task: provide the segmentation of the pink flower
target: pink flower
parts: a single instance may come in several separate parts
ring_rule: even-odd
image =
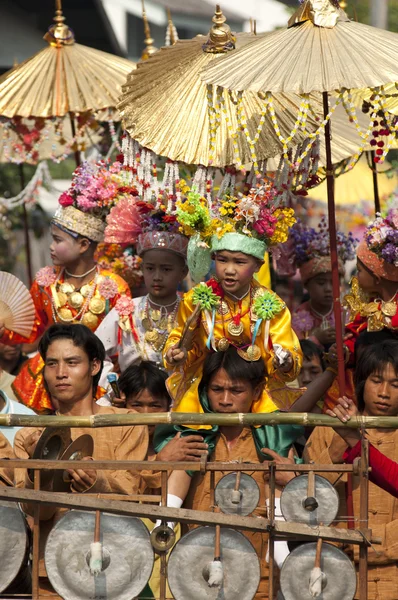
[[[47,287],[51,285],[56,281],[57,277],[56,273],[53,267],[47,266],[38,271],[36,275],[36,281],[40,287]]]
[[[118,287],[116,282],[109,277],[107,277],[99,284],[98,288],[100,295],[106,299],[110,299],[115,297],[115,296],[118,292]]]
[[[61,206],[65,207],[73,205],[74,200],[67,192],[63,192],[65,193],[62,193],[58,201]]]
[[[314,327],[315,323],[314,319],[308,311],[302,310],[297,312],[292,315],[292,327],[299,335],[308,334]]]
[[[93,208],[97,207],[97,202],[95,201],[83,194],[82,194],[77,197],[77,204],[79,208],[83,211],[88,211]]]
[[[123,317],[128,316],[133,313],[134,309],[134,303],[132,299],[127,296],[121,296],[117,301],[115,305],[115,308],[119,315],[119,316]]]

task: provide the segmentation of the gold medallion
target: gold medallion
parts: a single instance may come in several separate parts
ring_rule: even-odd
[[[396,302],[392,301],[387,301],[389,302],[382,302],[381,311],[385,316],[392,317],[396,315],[397,311],[397,306]]]
[[[150,311],[150,316],[153,321],[159,321],[161,317],[161,312],[158,310],[155,309]]]
[[[146,331],[152,330],[151,329],[152,326],[150,320],[148,317],[144,317],[142,320],[142,325]]]
[[[229,322],[229,323],[227,328],[229,333],[233,336],[240,336],[243,332],[244,330],[243,323],[235,324],[234,321]]]
[[[150,330],[152,331],[147,331],[145,334],[145,341],[149,342],[150,343],[154,343],[158,340],[159,334],[156,330]]]
[[[217,312],[221,315],[225,316],[229,311],[229,309],[227,303],[223,300],[222,299],[217,308]]]
[[[237,351],[240,357],[249,362],[258,361],[261,357],[261,352],[260,348],[256,345],[250,345],[246,350],[242,349],[238,349]]]
[[[169,318],[162,318],[158,323],[158,328],[161,330],[166,330],[168,326],[169,320]]]
[[[63,283],[59,285],[59,291],[65,294],[70,294],[74,292],[75,291],[75,287],[73,284],[66,282]]]
[[[217,349],[222,352],[224,352],[229,349],[230,344],[228,340],[224,337],[222,337],[217,343]]]
[[[92,286],[90,284],[87,284],[83,285],[80,291],[81,295],[85,298],[87,298],[90,294],[92,290]]]
[[[69,308],[63,307],[58,312],[58,314],[61,320],[69,321],[72,320],[73,316],[72,312]]]
[[[59,306],[61,307],[65,305],[66,304],[68,299],[67,295],[59,291],[57,294],[59,302]]]
[[[105,300],[103,298],[99,297],[95,297],[90,300],[89,306],[89,310],[96,315],[100,314],[105,311],[106,304]]]
[[[368,316],[373,314],[379,311],[379,308],[378,303],[374,302],[371,302],[366,305],[363,307],[364,316]]]
[[[92,330],[94,330],[97,328],[99,320],[97,316],[91,312],[87,312],[83,317],[81,321],[81,323],[87,327]]]
[[[80,292],[73,292],[69,297],[69,303],[72,307],[76,309],[80,309],[82,306],[84,302],[84,298]]]

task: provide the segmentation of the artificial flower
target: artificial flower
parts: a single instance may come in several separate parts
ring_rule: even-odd
[[[102,297],[108,300],[114,298],[118,292],[118,288],[117,284],[114,280],[109,277],[105,277],[98,286],[98,290]]]
[[[257,317],[264,320],[270,320],[283,309],[283,305],[280,299],[271,291],[267,291],[262,295],[256,298],[255,302],[254,300],[253,310]]]
[[[219,303],[219,297],[213,292],[211,287],[210,287],[204,283],[201,283],[194,288],[193,293],[192,300],[194,305],[199,304],[203,310],[211,310],[216,307]]]
[[[59,198],[59,200],[58,201],[61,206],[65,207],[73,205],[74,201],[74,198],[67,192],[63,192]]]
[[[53,267],[47,266],[38,271],[36,275],[36,281],[40,287],[47,287],[53,284],[57,280],[57,275]]]
[[[134,310],[134,303],[132,299],[127,296],[121,296],[117,301],[115,305],[115,309],[119,315],[119,316],[124,317],[126,317],[132,314]]]
[[[302,310],[297,312],[292,315],[292,327],[298,335],[305,335],[309,333],[313,329],[315,325],[315,321],[312,315],[308,311]]]

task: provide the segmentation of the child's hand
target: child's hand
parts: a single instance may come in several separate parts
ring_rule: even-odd
[[[182,364],[186,361],[187,357],[187,350],[184,348],[180,348],[177,346],[173,346],[167,351],[166,355],[166,359],[168,364],[173,366],[177,366]]]
[[[112,406],[114,406],[118,408],[126,408],[126,396],[124,392],[120,391],[120,398],[119,398],[114,395],[113,396],[111,399]]]
[[[338,399],[336,406],[331,409],[327,409],[326,414],[333,417],[337,417],[341,421],[344,423],[351,419],[351,417],[354,417],[358,415],[358,411],[357,407],[353,401],[345,396]]]
[[[274,368],[284,373],[288,373],[293,367],[293,359],[290,351],[282,350],[283,354],[283,357],[276,352],[273,361]]]

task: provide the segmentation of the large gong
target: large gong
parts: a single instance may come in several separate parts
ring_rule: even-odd
[[[356,572],[351,562],[344,552],[334,546],[323,542],[320,567],[325,576],[320,599],[325,600],[353,600],[356,590]],[[292,551],[283,564],[280,577],[280,586],[285,600],[314,600],[309,588],[310,576],[315,563],[316,543],[306,543]]]
[[[226,528],[221,528],[221,559],[224,574],[222,587],[208,587],[208,565],[214,560],[215,538],[215,527],[206,526],[192,530],[181,538],[172,551],[168,563],[168,580],[171,591],[175,600],[252,600],[256,593],[260,579],[260,566],[258,556],[252,545],[244,535],[232,529]]]
[[[95,513],[70,510],[52,529],[47,541],[45,551],[45,562],[48,576],[56,592],[65,600],[91,600],[95,598],[103,600],[133,600],[143,589],[151,576],[154,560],[154,555],[148,530],[140,519],[135,518],[101,513],[101,540],[103,547],[103,571],[97,576],[93,576],[89,571],[90,546],[94,539]]]
[[[315,526],[321,524],[328,526],[334,521],[337,515],[339,507],[339,500],[338,493],[329,481],[321,476],[315,474],[314,481],[314,498],[311,498],[312,502],[306,506],[306,502],[308,497],[308,475],[302,475],[291,480],[285,487],[281,495],[281,511],[286,521],[291,521]]]
[[[234,491],[237,475],[236,473],[229,473],[221,478],[215,489],[215,500],[217,505],[224,514],[236,514],[242,516],[246,516],[252,513],[258,505],[260,497],[260,491],[257,482],[250,476],[241,472],[237,502],[234,502]]]
[[[27,530],[27,526],[23,515],[17,504],[0,501],[0,592],[4,591],[15,579],[24,563],[27,553],[28,541]]]

